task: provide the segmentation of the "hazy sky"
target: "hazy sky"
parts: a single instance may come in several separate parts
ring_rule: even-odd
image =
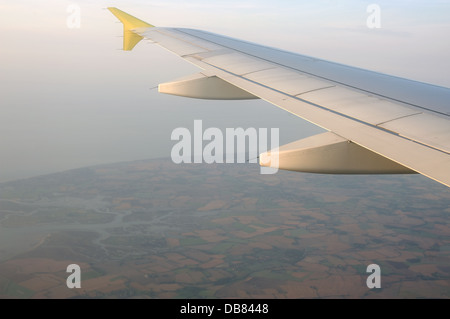
[[[171,131],[179,126],[192,127],[194,119],[203,119],[204,126],[225,127],[280,127],[281,144],[320,132],[317,128],[263,101],[245,101],[233,102],[195,100],[163,95],[149,89],[158,84],[197,72],[196,68],[155,45],[142,42],[131,52],[120,51],[122,27],[105,7],[115,6],[157,26],[174,26],[198,28],[325,59],[449,87],[450,53],[450,1],[192,1],[70,1],[0,0],[0,153],[0,181],[25,177],[95,164],[169,156],[174,143],[170,139]],[[381,29],[368,29],[366,7],[373,2],[381,7]],[[81,28],[67,28],[69,4],[77,4],[81,9]]]

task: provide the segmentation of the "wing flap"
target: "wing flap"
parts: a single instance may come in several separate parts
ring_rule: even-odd
[[[161,28],[156,28],[148,31],[144,33],[145,37],[150,38],[159,45],[172,52],[180,56],[191,55],[209,51],[209,50],[194,43],[192,43],[186,40],[180,40],[173,36],[173,32],[169,32],[159,29]]]
[[[151,29],[143,30],[140,35],[155,42],[162,47],[182,57],[188,55],[192,55],[210,52],[223,49],[223,47],[218,46],[212,43],[207,42],[180,32],[175,29],[159,28],[153,28]]]
[[[275,69],[269,69],[260,71],[245,75],[245,78],[252,80],[267,86],[275,88],[278,90],[293,96],[308,92],[333,86],[333,83],[322,80],[319,80],[307,75],[301,74],[298,72],[277,66]]]
[[[205,58],[202,61],[219,68],[223,68],[229,70],[234,74],[243,76],[244,75],[263,70],[272,69],[276,67],[275,65],[260,59],[256,59],[237,52],[232,52],[232,53],[216,55],[211,57]]]
[[[445,118],[438,117],[432,114],[427,114],[421,113],[416,115],[401,118],[379,125],[382,127],[395,132],[407,138],[418,141],[429,146],[439,149],[450,154],[450,121]]]
[[[420,113],[419,111],[406,106],[376,97],[344,87],[336,86],[320,90],[316,90],[299,95],[300,98],[307,101],[327,108],[331,110],[342,114],[371,124],[376,125],[402,117]]]

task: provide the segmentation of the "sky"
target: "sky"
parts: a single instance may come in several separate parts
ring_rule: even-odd
[[[450,1],[233,1],[128,1],[0,0],[0,154],[0,182],[92,165],[169,156],[174,142],[170,140],[171,132],[178,127],[193,127],[194,119],[202,119],[205,127],[280,128],[280,143],[286,143],[318,133],[322,130],[263,101],[209,101],[188,99],[160,94],[153,88],[159,84],[198,72],[198,69],[154,44],[142,42],[131,52],[122,52],[122,26],[105,7],[115,6],[156,26],[196,28],[324,59],[442,86],[450,87],[450,40]],[[367,28],[368,6],[374,2],[380,7],[380,28]],[[70,28],[67,22],[71,14],[70,4],[80,8],[80,27]]]

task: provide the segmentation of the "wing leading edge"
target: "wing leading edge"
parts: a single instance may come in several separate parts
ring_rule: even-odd
[[[262,46],[198,30],[155,27],[115,8],[108,8],[124,25],[124,50],[130,50],[143,38],[153,41],[203,70],[194,76],[159,85],[159,92],[197,98],[214,99],[238,99],[261,98],[283,109],[324,128],[330,132],[289,144],[272,151],[279,154],[277,163],[269,162],[271,151],[261,155],[261,165],[297,171],[342,174],[368,174],[419,173],[450,187],[450,89],[390,76]]]

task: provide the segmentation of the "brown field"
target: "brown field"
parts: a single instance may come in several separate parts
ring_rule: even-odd
[[[37,245],[36,240],[24,250],[0,262],[0,298],[322,298],[450,298],[450,196],[447,190],[413,177],[340,177],[279,172],[276,176],[261,176],[250,166],[214,166],[176,165],[159,160],[71,171],[21,183],[0,185],[0,193],[16,199],[16,203],[32,208],[17,214],[14,218],[32,217],[33,224],[17,223],[11,226],[0,219],[0,234],[16,230],[35,238],[43,238]],[[33,213],[33,207],[69,209],[70,222],[49,223]],[[82,272],[82,289],[67,289],[67,266],[74,263],[80,265]],[[373,263],[381,266],[382,290],[368,289],[366,267]],[[97,217],[107,212],[117,217],[99,224]],[[0,208],[0,218],[11,218],[13,211]],[[90,211],[90,221],[82,212]]]

